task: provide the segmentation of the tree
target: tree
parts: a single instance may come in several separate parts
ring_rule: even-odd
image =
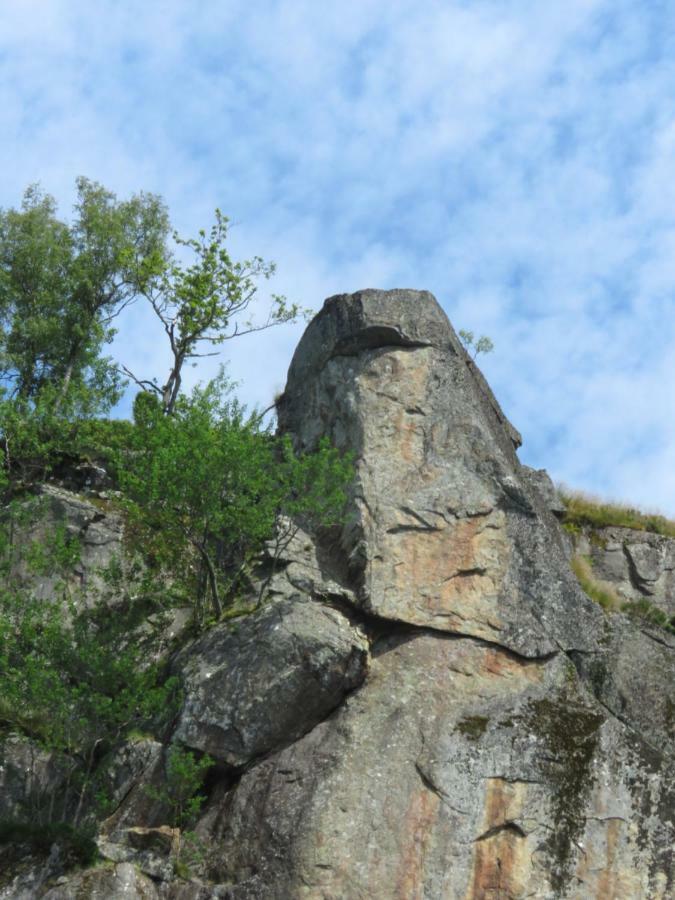
[[[49,471],[50,463],[64,448],[74,449],[80,424],[110,409],[121,396],[122,377],[116,365],[102,355],[102,347],[115,336],[114,321],[124,308],[138,298],[150,279],[166,268],[168,219],[163,202],[154,195],[140,193],[123,202],[95,182],[79,177],[73,221],[70,225],[58,218],[54,199],[34,184],[25,191],[21,209],[0,210],[0,432],[5,465],[0,474],[0,481],[42,478]]]
[[[69,225],[57,218],[55,200],[34,184],[26,190],[21,208],[0,211],[0,374],[10,396],[30,405],[36,403],[45,389],[56,412],[66,405],[71,394],[93,409],[110,407],[119,398],[120,378],[116,367],[101,355],[102,346],[114,337],[113,319],[146,288],[150,279],[166,268],[167,211],[159,197],[142,193],[123,201],[97,183],[79,177],[73,223]]]
[[[491,339],[487,335],[482,335],[476,340],[473,331],[464,330],[460,330],[459,333],[460,340],[468,352],[472,353],[472,359],[475,360],[478,355],[482,353],[489,353],[494,349],[494,345]]]
[[[275,272],[275,266],[257,257],[239,262],[233,261],[225,245],[228,232],[228,219],[216,209],[215,222],[208,235],[202,229],[197,239],[183,239],[174,233],[175,243],[193,256],[193,261],[185,264],[174,259],[168,260],[160,275],[148,280],[145,293],[168,338],[172,360],[168,377],[161,387],[155,380],[139,379],[126,368],[125,372],[143,389],[155,392],[161,399],[163,411],[169,415],[174,412],[181,386],[183,367],[188,360],[218,353],[198,350],[202,345],[217,346],[235,337],[295,320],[301,311],[297,305],[288,303],[283,296],[273,294],[266,317],[261,321],[242,321],[241,317],[251,306],[256,298],[258,278],[268,279]]]

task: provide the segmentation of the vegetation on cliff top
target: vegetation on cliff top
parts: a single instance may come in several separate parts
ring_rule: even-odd
[[[562,486],[559,490],[559,495],[565,506],[565,512],[562,520],[564,526],[573,531],[586,527],[592,528],[619,527],[651,532],[669,537],[675,537],[675,522],[659,514],[645,512],[628,505],[602,500],[584,492],[571,490]]]

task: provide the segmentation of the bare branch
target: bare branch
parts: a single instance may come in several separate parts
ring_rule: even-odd
[[[160,387],[153,382],[148,380],[138,379],[127,367],[121,364],[115,367],[129,377],[143,390],[150,389],[161,395],[162,391]]]

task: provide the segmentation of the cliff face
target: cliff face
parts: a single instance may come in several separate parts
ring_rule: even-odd
[[[172,663],[186,694],[172,739],[215,758],[219,764],[197,830],[203,849],[198,879],[181,879],[134,851],[144,829],[162,827],[164,812],[142,792],[161,767],[162,746],[147,740],[121,749],[109,775],[119,798],[99,844],[114,864],[63,879],[60,885],[0,896],[229,898],[233,900],[513,900],[517,898],[669,898],[675,891],[674,711],[675,637],[617,614],[608,615],[582,592],[571,573],[566,542],[550,509],[556,498],[546,475],[521,466],[515,453],[520,440],[431,294],[411,291],[366,291],[328,299],[297,348],[279,410],[280,425],[301,449],[311,449],[322,434],[355,455],[356,477],[344,526],[319,536],[298,532],[269,583],[269,602],[235,626],[224,622],[181,650]],[[636,546],[630,556],[641,578],[667,592],[666,578],[651,564],[653,550]]]
[[[371,638],[369,677],[330,716],[290,746],[253,767],[204,817],[218,847],[213,874],[231,884],[232,898],[364,898],[668,897],[673,893],[672,691],[675,675],[675,641],[616,616],[608,617],[581,592],[570,571],[558,525],[549,510],[541,478],[520,466],[515,453],[518,437],[432,296],[412,291],[370,292],[330,298],[308,328],[294,356],[279,419],[301,448],[310,448],[321,433],[356,453],[357,476],[347,525],[318,554],[332,591],[322,591],[319,577],[303,584],[317,600],[338,602]]]

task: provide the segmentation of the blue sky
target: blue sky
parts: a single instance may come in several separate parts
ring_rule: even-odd
[[[658,0],[465,0],[323,0],[176,0],[133,2],[122,0],[2,0],[0,15],[0,206],[17,205],[26,184],[39,180],[69,210],[78,173],[100,181],[122,196],[141,189],[163,194],[178,230],[189,235],[208,223],[217,205],[233,220],[232,249],[239,256],[260,255],[279,263],[272,289],[315,309],[327,295],[370,287],[414,287],[432,290],[456,326],[491,335],[497,349],[482,364],[507,413],[525,437],[520,459],[569,484],[675,514],[675,6]],[[266,405],[282,384],[301,325],[229,344],[230,374],[241,381],[246,400]],[[125,319],[114,352],[133,367],[163,377],[167,364],[164,346],[151,318],[139,307]]]

